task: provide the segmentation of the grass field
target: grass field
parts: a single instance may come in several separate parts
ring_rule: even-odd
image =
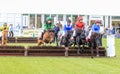
[[[103,58],[96,58],[92,59],[87,57],[76,57],[78,58],[74,57],[5,57],[1,56],[0,59],[0,74],[119,74],[120,72],[120,63],[119,65],[120,59],[120,48],[119,43],[120,45],[120,39],[116,39],[115,42],[116,42],[115,46],[116,50],[116,57],[111,58],[107,57]],[[33,45],[37,45],[35,44],[22,44],[20,45],[25,45],[27,47]],[[103,46],[107,47],[106,46],[106,39],[103,39]],[[10,44],[8,45],[12,45],[14,44]],[[19,45],[21,44],[16,44]]]

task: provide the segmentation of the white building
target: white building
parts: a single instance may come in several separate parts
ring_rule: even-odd
[[[1,26],[6,22],[9,26],[9,24],[13,24],[13,26],[15,29],[19,26],[20,26],[22,30],[27,30],[25,29],[29,30],[27,29],[31,30],[30,29],[34,30],[37,29],[42,29],[45,21],[47,17],[52,17],[54,24],[58,21],[59,21],[63,24],[65,24],[67,19],[71,19],[74,24],[76,20],[78,16],[78,15],[62,14],[25,14],[9,13],[1,13],[0,16],[0,26]],[[110,28],[112,29],[114,26],[116,30],[117,29],[119,28],[118,24],[120,24],[120,16],[101,16],[93,15],[95,16],[91,15],[93,16],[87,15],[82,15],[84,19],[85,24],[88,25],[92,25],[96,19],[99,20],[101,20],[102,23],[105,28],[109,27]]]

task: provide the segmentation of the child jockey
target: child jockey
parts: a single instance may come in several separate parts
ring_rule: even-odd
[[[43,35],[43,33],[49,29],[54,29],[54,26],[52,22],[52,18],[48,17],[46,20],[46,22],[44,24],[44,30],[40,35],[40,39],[42,39]]]
[[[95,20],[95,24],[93,24],[91,29],[88,35],[88,39],[90,39],[92,31],[93,32],[100,33],[100,21],[99,20]]]
[[[77,29],[81,29],[84,30],[84,25],[85,25],[83,21],[83,17],[81,16],[79,16],[76,23],[75,24],[75,28],[73,33],[73,37],[70,39],[74,39],[72,38],[76,36],[76,31]]]
[[[73,27],[71,23],[71,20],[67,20],[67,24],[64,25],[64,29],[62,37],[63,36],[68,32],[66,31],[72,31],[73,29]]]

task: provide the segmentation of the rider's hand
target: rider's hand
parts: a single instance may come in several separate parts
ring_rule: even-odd
[[[75,38],[72,36],[71,39],[72,40]]]

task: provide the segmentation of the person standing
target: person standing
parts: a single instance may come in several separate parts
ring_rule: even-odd
[[[102,24],[100,26],[100,34],[101,38],[100,36],[100,42],[99,46],[102,46],[102,37],[104,33],[104,28]]]
[[[9,29],[9,37],[13,37],[14,36],[13,29],[13,24],[10,24]]]
[[[60,30],[59,23],[56,23],[54,30],[55,30],[54,35],[54,41],[57,42],[58,34],[58,33]]]

